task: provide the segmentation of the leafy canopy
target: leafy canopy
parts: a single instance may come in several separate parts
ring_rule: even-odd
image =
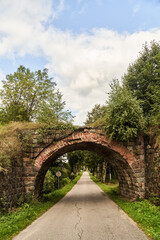
[[[140,105],[142,107],[145,117],[155,114],[154,115],[160,113],[160,45],[154,41],[152,41],[150,47],[149,47],[145,44],[141,53],[139,57],[134,63],[129,66],[127,74],[124,75],[123,80],[124,84],[131,90],[133,95],[138,99],[141,100]]]
[[[56,84],[51,77],[49,78],[47,69],[40,70],[33,72],[21,65],[14,74],[7,75],[5,80],[3,80],[3,88],[0,92],[0,95],[2,103],[0,114],[0,122],[19,121],[33,121],[37,120],[40,122],[44,122],[65,121],[73,119],[69,111],[64,111],[65,102],[62,101],[62,96],[56,88]]]
[[[101,106],[100,104],[96,104],[92,110],[90,110],[92,111],[87,113],[87,117],[85,123],[87,125],[91,125],[95,127],[99,125],[103,125],[103,118],[105,114],[106,108],[105,110],[105,106]]]
[[[119,84],[118,80],[113,80],[112,84],[111,85],[111,91],[109,95],[109,99],[107,102],[107,108],[105,126],[106,132],[110,134],[111,138],[115,138],[120,140],[123,141],[127,141],[131,138],[137,136],[138,132],[142,130],[144,128],[145,124],[142,110],[139,104],[139,102],[125,86],[121,87]]]
[[[73,118],[73,117],[70,111],[66,110],[64,110],[65,106],[65,102],[63,101],[62,100],[62,95],[58,90],[54,93],[54,97],[53,94],[48,95],[48,97],[47,101],[43,101],[39,110],[37,113],[37,121],[40,122],[48,124],[48,125],[51,124],[55,123],[55,125],[59,123],[60,121],[64,123],[71,123]]]
[[[98,163],[102,163],[104,160],[104,158],[96,153],[94,152],[89,151],[85,150],[78,150],[74,151],[67,153],[67,157],[70,165],[73,172],[75,168],[81,169],[79,168],[83,168],[81,167],[85,166],[87,167],[94,172],[96,170],[97,166]]]
[[[139,131],[143,130],[146,124],[149,126],[160,125],[160,44],[153,41],[149,46],[146,44],[144,45],[141,53],[137,60],[129,66],[127,73],[123,76],[122,81],[123,84],[121,88],[117,80],[113,80],[111,87],[111,92],[109,95],[109,99],[104,107],[104,111],[100,112],[101,109],[99,105],[97,105],[88,113],[86,123],[92,123],[92,125],[98,123],[100,127],[100,125],[104,125],[107,133],[109,133],[112,138],[116,138],[123,141],[129,140],[129,138],[136,137]]]
[[[69,162],[71,169],[72,173],[73,172],[75,167],[80,169],[84,162],[83,151],[79,150],[75,151],[69,152],[67,154],[67,158]]]

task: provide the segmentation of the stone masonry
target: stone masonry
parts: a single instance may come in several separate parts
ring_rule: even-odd
[[[160,196],[160,160],[159,149],[155,144],[154,139],[146,138],[140,137],[125,144],[120,142],[112,141],[105,134],[102,129],[84,128],[80,128],[72,132],[73,131],[68,130],[64,132],[56,131],[50,133],[44,136],[40,136],[39,133],[34,130],[30,130],[31,140],[30,146],[24,153],[21,163],[16,163],[14,160],[14,165],[7,174],[0,174],[0,205],[7,197],[8,201],[8,205],[14,205],[14,202],[22,196],[25,196],[30,193],[35,195],[35,197],[40,197],[43,189],[43,183],[45,175],[52,162],[62,155],[68,152],[78,150],[88,150],[93,151],[103,156],[106,162],[109,162],[116,171],[119,182],[121,194],[131,199],[135,199],[138,197],[143,198],[150,195],[152,193]]]
[[[74,133],[68,132],[65,137],[61,137],[58,131],[54,136],[50,135],[44,138],[42,144],[37,144],[37,135],[33,135],[33,146],[28,156],[23,158],[24,167],[25,183],[25,188],[27,193],[33,191],[36,196],[40,196],[43,188],[43,181],[46,173],[48,169],[52,162],[65,153],[76,150],[90,150],[102,155],[114,168],[117,174],[119,181],[121,194],[130,198],[135,198],[138,196],[143,198],[145,195],[145,170],[144,151],[144,147],[143,138],[137,140],[126,145],[113,141],[106,137],[104,132],[100,129],[84,128],[73,132]]]
[[[12,163],[11,167],[7,173],[0,173],[0,212],[7,210],[5,209],[10,209],[18,203],[22,202],[25,198],[25,192],[24,175],[23,161],[19,162],[18,163],[15,159]]]
[[[147,136],[145,139],[145,153],[146,179],[146,196],[149,197],[156,196],[160,197],[160,147],[156,142],[156,138],[152,136]]]

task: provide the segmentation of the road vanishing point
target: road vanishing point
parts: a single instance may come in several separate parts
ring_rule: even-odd
[[[20,234],[13,238],[13,240],[147,240],[148,238],[144,233],[130,217],[125,213],[90,179],[88,172],[84,172],[81,178],[78,182],[67,195],[51,208],[44,214],[24,230]]]

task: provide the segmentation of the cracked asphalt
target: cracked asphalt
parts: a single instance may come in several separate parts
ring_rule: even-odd
[[[146,240],[148,239],[144,233],[139,228],[136,223],[132,220],[90,179],[88,172],[84,172],[80,180],[66,196],[56,204],[49,210],[13,239],[16,240]]]

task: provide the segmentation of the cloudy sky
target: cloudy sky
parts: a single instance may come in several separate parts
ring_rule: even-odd
[[[75,116],[75,124],[83,125],[88,111],[91,111],[95,104],[104,104],[107,98],[107,92],[109,92],[109,84],[115,77],[120,79],[127,70],[128,65],[136,59],[142,49],[142,45],[153,40],[160,41],[160,0],[0,0],[0,80],[4,79],[6,74],[14,73],[20,65],[28,67],[33,71],[47,67],[49,71],[50,76],[54,77],[58,87],[63,95],[63,99],[66,103],[66,108],[72,111]]]

